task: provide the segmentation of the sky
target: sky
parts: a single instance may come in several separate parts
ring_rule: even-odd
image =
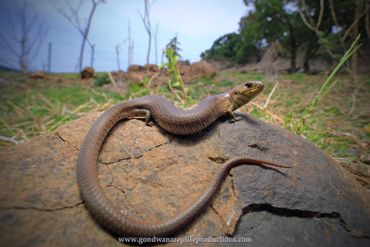
[[[211,47],[214,41],[222,35],[237,31],[240,18],[248,13],[248,9],[241,0],[151,0],[150,17],[153,30],[158,24],[158,63],[161,62],[162,51],[166,44],[176,35],[180,44],[182,58],[194,62],[200,60],[200,54]],[[128,21],[131,25],[131,37],[134,41],[133,64],[145,64],[148,44],[148,37],[138,11],[144,13],[144,0],[106,0],[106,3],[99,4],[96,10],[89,35],[89,40],[95,44],[94,70],[99,71],[110,71],[117,70],[116,51],[116,45],[121,43],[128,38]],[[48,31],[37,57],[32,61],[31,70],[41,70],[46,67],[48,43],[52,43],[51,72],[76,72],[82,36],[72,24],[56,10],[54,2],[58,2],[61,6],[65,6],[65,0],[28,0],[27,2],[32,5],[32,13],[46,26]],[[20,30],[20,8],[24,0],[0,0],[0,19],[1,31],[6,34],[1,37],[0,42],[9,41],[13,46],[17,44],[14,40],[14,32],[19,36]],[[10,62],[14,64],[14,56],[4,46],[0,44],[0,65],[6,65]],[[79,13],[83,24],[86,20],[92,5],[90,0],[84,0]],[[127,42],[121,47],[120,60],[121,68],[126,70],[128,61],[128,46]],[[84,59],[84,66],[90,66],[90,48],[86,45]],[[154,44],[153,42],[150,63],[155,63]],[[70,3],[77,3],[77,0],[71,0]],[[18,45],[15,49],[20,49]]]

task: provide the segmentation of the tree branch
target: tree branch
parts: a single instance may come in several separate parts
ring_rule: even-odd
[[[320,32],[319,31],[319,28],[321,24],[323,16],[324,10],[324,1],[322,0],[320,0],[320,8],[318,20],[316,24],[317,25],[315,25],[313,20],[311,19],[309,15],[306,17],[304,13],[303,14],[303,10],[308,9],[305,0],[300,0],[298,6],[298,11],[301,18],[304,23],[308,28],[316,33]],[[308,17],[310,20],[309,22],[307,19]]]
[[[340,26],[337,19],[334,7],[333,0],[329,0],[329,4],[332,17],[333,20],[336,26],[340,27]]]
[[[107,1],[103,0],[91,0],[92,5],[86,24],[83,24],[79,15],[82,4],[82,0],[80,0],[76,6],[76,7],[73,6],[69,0],[66,0],[68,11],[67,11],[58,5],[56,4],[54,5],[57,10],[74,26],[81,35],[82,39],[79,57],[79,62],[78,64],[79,70],[82,70],[83,63],[83,59],[86,41],[90,47],[94,47],[94,45],[88,38],[92,20],[97,6],[101,3],[105,3]]]
[[[318,20],[316,26],[316,30],[318,30],[321,24],[323,16],[324,10],[324,0],[320,0],[320,10]]]
[[[148,65],[150,58],[151,47],[152,39],[152,30],[151,26],[150,17],[149,7],[150,3],[149,4],[148,0],[144,0],[144,15],[138,10],[137,10],[143,22],[145,28],[148,35],[148,48],[146,62]]]
[[[360,20],[364,15],[366,12],[366,8],[358,15],[357,15],[355,19],[348,29],[346,31],[342,37],[341,40],[343,43],[346,40],[352,30],[353,29],[354,29]]]
[[[16,50],[12,44],[14,44],[15,43],[10,43],[10,40],[7,38],[8,36],[3,29],[0,29],[0,47],[1,47],[6,51],[10,52],[13,56],[18,57],[20,56],[20,53],[16,51]]]

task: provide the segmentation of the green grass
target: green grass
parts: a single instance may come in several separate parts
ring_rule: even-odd
[[[128,87],[127,91],[124,95],[124,98],[129,99],[138,97],[143,96],[149,94],[150,90],[150,89],[144,86],[144,84],[134,83],[135,82],[130,82],[129,84],[128,82]]]
[[[36,81],[31,80],[21,75],[17,75],[6,73],[1,73],[0,77],[12,83],[5,87],[0,88],[1,96],[0,110],[2,113],[0,117],[0,135],[8,137],[14,137],[19,140],[26,139],[37,135],[41,133],[47,133],[53,131],[60,126],[74,119],[80,117],[81,113],[89,111],[97,107],[107,103],[112,104],[124,98],[120,95],[100,88],[91,88],[77,84],[66,85],[56,84],[46,80]],[[71,79],[71,74],[65,78],[63,74],[63,79]]]
[[[0,101],[0,136],[13,137],[17,140],[23,140],[44,133],[48,133],[91,110],[103,110],[121,100],[152,94],[162,95],[170,99],[178,106],[183,108],[197,103],[202,98],[208,95],[223,92],[242,82],[249,80],[259,80],[266,81],[264,74],[226,71],[220,71],[214,79],[204,78],[187,86],[189,94],[185,104],[172,93],[167,86],[148,88],[145,83],[128,83],[126,92],[122,94],[114,93],[95,86],[82,86],[77,74],[55,75],[69,83],[57,83],[53,80],[32,81],[26,77],[13,73],[0,73],[0,78],[12,83],[0,88],[1,97]],[[320,101],[315,108],[300,126],[300,130],[295,129],[298,123],[305,115],[305,108],[312,100],[326,78],[324,75],[307,75],[296,73],[295,74],[278,76],[272,81],[265,82],[265,90],[254,100],[242,109],[252,115],[265,121],[295,131],[335,157],[345,159],[348,163],[359,162],[359,156],[367,152],[366,145],[370,138],[370,124],[368,111],[370,86],[370,80],[368,76],[360,77],[359,84],[360,89],[356,99],[356,107],[352,116],[347,115],[351,107],[350,100],[355,87],[352,82],[352,78],[347,75],[337,76],[337,84]],[[266,108],[262,107],[276,82],[280,82]],[[0,143],[5,145],[9,143]]]
[[[369,100],[368,98],[370,86],[368,76],[360,77],[358,86],[361,88],[356,98],[356,107],[353,115],[348,116],[351,107],[350,100],[354,91],[353,79],[347,75],[340,75],[337,79],[336,85],[325,95],[306,119],[301,123],[301,119],[305,117],[305,107],[310,104],[316,93],[320,89],[321,85],[326,79],[326,75],[307,75],[296,73],[294,74],[277,76],[274,81],[269,81],[265,82],[265,88],[261,95],[248,105],[245,110],[252,115],[265,121],[279,125],[291,131],[298,133],[332,155],[336,158],[344,158],[348,163],[355,162],[359,162],[359,155],[370,152],[364,148],[369,141],[370,128],[368,110]],[[251,77],[245,73],[238,73],[228,71],[219,73],[216,79],[220,82],[227,80],[232,81],[233,73],[235,73],[235,80],[240,82],[248,80]],[[276,82],[280,82],[275,92],[272,96],[267,108],[263,109],[263,105]],[[266,81],[263,75],[256,76],[253,72],[253,78],[262,78],[262,81]],[[296,129],[298,125],[300,129]]]

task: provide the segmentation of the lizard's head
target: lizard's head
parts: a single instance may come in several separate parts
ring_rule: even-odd
[[[248,103],[250,101],[262,91],[264,87],[264,84],[260,81],[249,81],[245,83],[237,86],[232,89],[226,93],[229,99],[232,106],[232,111],[233,111]]]

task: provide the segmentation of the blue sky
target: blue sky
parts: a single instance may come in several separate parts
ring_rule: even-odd
[[[193,62],[200,60],[200,53],[209,48],[217,38],[227,33],[238,31],[238,23],[241,17],[246,14],[248,10],[242,0],[155,0],[151,7],[150,11],[152,26],[158,25],[158,58],[160,63],[161,51],[170,40],[177,34],[183,59],[188,59]],[[137,10],[143,12],[144,0],[107,0],[105,4],[99,5],[95,14],[90,32],[89,38],[96,46],[94,66],[97,71],[106,71],[117,70],[115,49],[116,45],[123,42],[128,37],[128,19],[131,24],[131,36],[134,41],[134,49],[133,64],[144,64],[146,59],[147,43],[147,35]],[[48,41],[53,43],[53,52],[51,68],[52,72],[75,72],[81,41],[81,36],[77,31],[54,7],[53,1],[63,2],[63,0],[34,0],[29,2],[40,19],[47,24],[49,30],[39,54],[31,66],[32,70],[42,69],[42,64],[46,63]],[[8,15],[16,16],[19,11],[18,7],[23,0],[0,0],[0,23],[2,27],[10,25]],[[127,42],[122,48],[120,57],[121,65],[125,70],[127,66]],[[81,16],[87,18],[91,5],[91,0],[85,0],[81,10]],[[88,66],[90,62],[90,50],[88,45],[85,50],[84,66]],[[10,56],[6,50],[0,48],[0,55],[3,59],[10,60]],[[155,62],[154,50],[152,48],[151,63]],[[15,31],[20,27],[14,27]]]

